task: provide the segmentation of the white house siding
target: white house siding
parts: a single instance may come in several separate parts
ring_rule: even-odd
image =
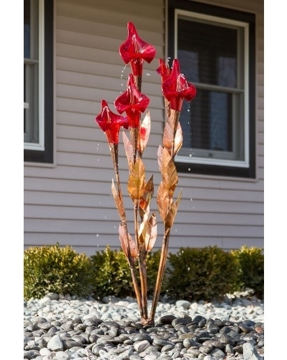
[[[165,0],[81,0],[55,0],[55,165],[49,166],[26,163],[24,187],[25,196],[24,213],[25,247],[59,243],[64,246],[71,245],[77,252],[85,252],[90,255],[109,245],[114,248],[119,248],[118,231],[118,216],[111,193],[111,180],[114,174],[105,136],[95,123],[94,118],[101,110],[101,99],[107,99],[113,111],[113,101],[126,87],[126,80],[130,71],[124,64],[118,53],[119,45],[126,39],[127,33],[126,25],[129,20],[133,22],[142,38],[155,46],[157,51],[156,59],[149,65],[145,64],[142,91],[150,97],[150,109],[152,121],[152,133],[143,158],[146,169],[146,176],[154,175],[156,190],[160,179],[156,157],[157,148],[161,142],[164,114],[159,75],[155,71],[158,66],[158,58],[164,58]],[[257,181],[237,179],[179,174],[178,192],[182,188],[183,193],[175,223],[171,233],[170,250],[175,252],[180,246],[199,247],[214,245],[227,249],[237,248],[243,245],[263,247],[264,134],[263,67],[263,0],[220,0],[203,2],[256,13],[257,17],[257,149]],[[126,158],[120,145],[120,162],[122,186],[125,192],[127,176]],[[133,235],[131,198],[125,195],[125,205],[130,222],[129,229]],[[161,247],[162,226],[158,214],[159,234],[155,248]],[[153,210],[157,211],[154,197]]]

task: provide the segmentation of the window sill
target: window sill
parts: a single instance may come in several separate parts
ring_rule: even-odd
[[[200,177],[204,176],[213,177],[217,179],[220,177],[224,177],[225,179],[229,179],[234,178],[242,180],[246,179],[247,180],[256,180],[256,173],[255,166],[248,168],[238,167],[226,166],[206,165],[188,162],[175,162],[176,168],[179,173],[185,173],[194,175],[198,175]]]

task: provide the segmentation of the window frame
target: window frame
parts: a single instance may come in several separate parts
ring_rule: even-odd
[[[54,32],[53,16],[54,10],[53,1],[41,0],[39,2],[39,85],[37,90],[38,94],[39,112],[38,124],[39,124],[39,143],[30,143],[24,142],[24,162],[53,163],[53,127],[54,129],[53,122],[53,89],[54,85],[53,66],[53,54],[54,40],[53,42]]]
[[[167,57],[172,59],[177,57],[177,23],[178,15],[185,16],[192,16],[197,19],[203,19],[211,24],[214,20],[217,23],[236,25],[244,28],[244,85],[244,160],[234,160],[212,159],[183,155],[176,155],[175,162],[178,171],[195,174],[250,178],[256,178],[255,144],[255,15],[253,14],[226,8],[191,1],[177,0],[167,0],[167,26],[166,30],[167,38]]]
[[[38,35],[37,44],[38,56],[37,60],[29,58],[24,58],[24,64],[29,66],[30,65],[38,65],[38,70],[37,95],[38,95],[36,99],[38,111],[37,110],[38,124],[38,142],[24,142],[24,149],[44,151],[44,73],[44,24],[45,24],[44,17],[44,0],[38,0]],[[29,107],[27,103],[24,103],[24,109],[28,109]],[[33,69],[29,70],[33,72]],[[28,90],[30,88],[28,85]],[[26,86],[26,84],[23,85]]]

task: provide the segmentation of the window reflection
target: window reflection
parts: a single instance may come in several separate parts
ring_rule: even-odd
[[[30,30],[31,26],[30,15],[30,2],[29,0],[25,0],[24,3],[24,57],[26,58],[30,58]]]

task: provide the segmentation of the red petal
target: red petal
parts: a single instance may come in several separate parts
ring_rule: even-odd
[[[120,55],[125,63],[127,64],[131,62],[132,69],[135,76],[139,76],[142,75],[142,71],[143,59],[149,63],[152,61],[155,56],[156,52],[155,48],[151,45],[142,40],[139,36],[133,23],[129,21],[127,25],[128,32],[128,36],[125,42],[120,46],[119,51]]]
[[[180,73],[180,68],[178,59],[173,60],[173,67],[170,76],[163,80],[162,86],[162,90],[165,97],[170,103],[170,108],[179,111],[181,111],[183,100],[191,101],[195,97],[196,93],[196,88],[190,83],[188,83],[184,75]]]
[[[159,59],[160,66],[159,64],[159,67],[155,70],[161,75],[162,81],[166,79],[170,74],[171,71],[167,63],[165,63],[163,59]]]
[[[145,95],[139,92],[136,88],[134,80],[134,76],[130,73],[128,80],[128,86],[127,91],[119,96],[115,101],[115,106],[117,110],[120,114],[124,112],[124,111],[131,116],[132,112],[138,111],[143,113],[146,109],[149,103],[149,98]],[[131,125],[130,122],[129,125]]]
[[[101,112],[95,119],[100,127],[106,134],[109,143],[118,143],[118,138],[120,127],[123,126],[128,129],[128,119],[125,117],[116,114],[111,111],[106,101],[102,99],[102,110]]]
[[[140,112],[136,110],[132,109],[129,109],[126,111],[129,124],[129,127],[132,128],[138,128],[140,123]]]

